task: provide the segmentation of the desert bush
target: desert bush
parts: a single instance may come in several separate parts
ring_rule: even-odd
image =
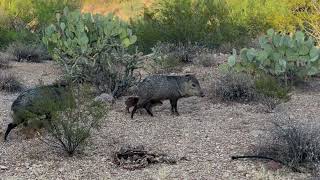
[[[189,42],[195,43],[195,42],[212,47],[214,47],[226,41],[230,40],[239,42],[243,42],[247,35],[245,29],[239,24],[235,22],[233,18],[230,17],[230,13],[228,5],[225,0],[207,0],[203,1],[195,0],[173,0],[175,1],[166,0],[164,1],[156,1],[157,3],[153,6],[158,8],[150,8],[145,10],[143,19],[137,19],[132,21],[132,26],[134,31],[137,35],[139,37],[137,43],[139,47],[145,52],[149,52],[151,47],[153,47],[158,41],[174,43],[181,43],[186,44]]]
[[[253,79],[250,75],[243,73],[230,72],[226,72],[226,73],[222,75],[214,85],[214,97],[216,97],[224,101],[248,102],[252,101],[255,99],[256,95],[255,87]]]
[[[254,155],[242,156],[248,158],[256,158],[267,159],[275,161],[280,163],[290,168],[294,171],[298,172],[309,171],[315,171],[320,162],[320,135],[318,129],[320,124],[307,124],[288,118],[284,120],[286,121],[280,120],[283,122],[275,121],[273,123],[273,127],[265,138],[261,140],[259,145],[254,149]]]
[[[71,97],[64,100],[68,101],[69,100],[68,104],[73,104],[72,106],[68,106],[64,110],[53,112],[51,119],[45,123],[45,127],[48,132],[49,136],[43,139],[47,144],[54,148],[61,149],[71,156],[77,151],[84,147],[87,143],[88,139],[91,135],[92,131],[98,128],[100,123],[106,112],[106,108],[100,103],[93,101],[93,97],[92,94],[87,86],[78,86],[72,85],[71,90]],[[50,103],[50,100],[45,103],[46,108],[55,108],[56,104],[55,102]]]
[[[13,42],[15,43],[11,43],[7,48],[6,53],[15,57],[15,60],[21,62],[21,61],[32,62],[40,62],[44,60],[44,58],[48,58],[48,53],[46,49],[40,45],[26,44],[19,42]]]
[[[11,74],[6,72],[0,71],[0,89],[1,91],[12,92],[18,92],[22,90],[23,88],[22,84],[18,81],[16,77]]]
[[[266,34],[260,37],[259,41],[261,48],[257,50],[252,48],[250,49],[245,48],[241,50],[239,58],[241,62],[237,62],[237,56],[235,50],[232,56],[229,57],[228,62],[229,66],[240,71],[245,71],[250,70],[257,71],[261,70],[268,74],[283,80],[287,86],[289,82],[293,83],[297,80],[318,74],[320,70],[320,49],[315,46],[314,41],[311,37],[306,37],[304,33],[300,31],[298,31],[291,36],[291,35],[284,34],[275,32],[273,29],[269,29]]]
[[[317,42],[319,46],[320,42],[320,4],[319,2],[315,0],[316,1],[311,1],[311,5],[310,6],[311,12],[310,12],[306,10],[304,15],[302,15],[302,19],[305,20],[306,23],[305,28],[308,34],[313,37]]]
[[[24,26],[23,28],[28,28],[34,30],[38,30],[42,27],[53,22],[54,19],[57,12],[62,12],[65,7],[69,7],[71,9],[76,9],[81,7],[81,1],[77,0],[33,0],[5,0],[0,3],[0,10],[2,10],[9,19],[8,23],[12,24],[16,21],[20,21],[23,22]],[[17,30],[16,27],[11,27],[15,30]]]
[[[129,54],[126,48],[136,42],[137,37],[133,35],[127,24],[112,15],[104,16],[97,14],[93,15],[89,13],[81,14],[78,10],[71,12],[66,8],[63,14],[58,14],[56,23],[51,25],[46,29],[43,41],[53,53],[53,58],[61,64],[64,68],[66,75],[74,81],[85,81],[93,84],[102,92],[111,93],[116,97],[121,96],[125,90],[135,82],[134,70],[138,68],[139,53]]]
[[[283,85],[273,77],[269,75],[263,73],[254,77],[255,81],[254,79],[255,88],[257,92],[268,97],[269,97],[282,100],[287,100],[289,99],[289,95],[288,94],[290,90],[288,87],[283,87]]]

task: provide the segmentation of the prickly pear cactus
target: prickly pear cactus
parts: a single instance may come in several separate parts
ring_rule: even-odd
[[[106,85],[108,90],[100,90],[103,91],[112,91],[117,88],[115,84],[129,84],[122,81],[131,80],[133,70],[137,68],[137,59],[127,53],[126,48],[132,45],[136,42],[137,38],[128,27],[128,25],[114,16],[110,14],[106,16],[95,14],[95,15],[88,13],[83,14],[78,10],[71,12],[66,7],[63,13],[56,15],[56,23],[46,27],[43,41],[52,53],[55,60],[62,64],[68,76],[75,80],[79,79],[87,81],[100,81],[104,78],[95,78],[98,76],[104,77],[107,81],[97,83],[100,84]]]
[[[243,66],[252,65],[257,68],[261,69],[267,73],[279,77],[285,77],[285,79],[298,77],[301,78],[318,74],[320,71],[320,49],[315,46],[314,40],[311,37],[307,38],[303,32],[299,31],[292,35],[283,34],[275,32],[273,29],[269,29],[266,35],[264,35],[259,38],[259,42],[261,49],[256,50],[252,48],[251,49],[243,48],[240,52],[239,58],[235,52],[233,52],[233,55],[229,57],[228,61],[229,67],[239,67]],[[241,62],[237,62],[238,57]],[[291,78],[288,76],[293,76]]]

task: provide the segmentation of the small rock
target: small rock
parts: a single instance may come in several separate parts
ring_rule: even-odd
[[[191,73],[191,69],[190,68],[185,68],[183,71],[183,73],[187,74],[185,73]]]
[[[7,170],[8,168],[8,167],[0,165],[0,169],[3,170]]]
[[[95,101],[109,103],[113,104],[115,101],[114,97],[112,95],[105,93],[102,94],[98,96],[94,99]]]

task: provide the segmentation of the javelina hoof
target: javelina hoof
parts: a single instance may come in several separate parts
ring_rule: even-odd
[[[179,116],[181,115],[177,112],[171,112],[171,115],[175,116]]]

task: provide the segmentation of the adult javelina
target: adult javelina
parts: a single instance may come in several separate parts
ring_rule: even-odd
[[[132,112],[131,117],[132,119],[137,109],[144,107],[152,101],[159,101],[169,99],[171,106],[171,110],[173,114],[175,113],[179,115],[177,108],[177,100],[184,97],[197,96],[203,97],[204,95],[202,90],[198,81],[194,75],[185,75],[181,76],[165,75],[153,75],[145,78],[138,86],[138,90],[137,94],[139,98],[138,102],[135,106]],[[147,112],[152,116],[153,116],[152,112]]]
[[[70,107],[74,105],[74,100],[71,94],[70,87],[65,84],[53,84],[55,85],[50,85],[38,87],[24,91],[23,93],[18,96],[11,106],[13,122],[9,124],[5,133],[4,139],[6,140],[8,135],[12,129],[21,124],[28,125],[28,121],[45,116],[46,119],[49,120],[51,119],[51,113],[56,111],[65,109],[66,107]]]

